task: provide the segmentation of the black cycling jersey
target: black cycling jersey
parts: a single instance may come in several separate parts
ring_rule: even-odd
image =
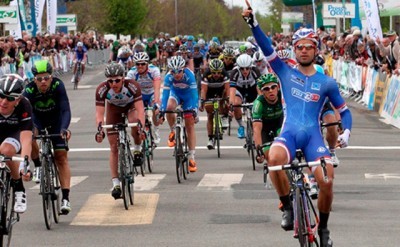
[[[214,77],[209,68],[205,71],[203,78],[202,79],[202,84],[204,84],[208,86],[206,98],[222,97],[223,96],[224,88],[227,83],[229,83],[229,78],[227,72],[223,69],[222,72],[219,76],[218,78],[214,78]]]
[[[21,131],[31,130],[33,129],[32,114],[32,109],[30,104],[28,100],[24,97],[22,97],[19,103],[15,108],[11,115],[5,116],[0,114],[0,145],[7,137],[12,137],[19,140],[19,135]]]

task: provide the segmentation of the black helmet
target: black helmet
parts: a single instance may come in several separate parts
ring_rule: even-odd
[[[0,79],[0,93],[1,93],[8,96],[18,97],[22,94],[24,87],[24,82],[23,78],[16,74],[4,74]]]
[[[105,76],[108,77],[120,76],[124,76],[124,68],[121,64],[117,63],[112,63],[108,65],[107,65],[105,69]]]
[[[36,76],[38,74],[45,73],[49,73],[51,75],[53,71],[51,64],[46,60],[38,60],[40,61],[36,61],[32,67],[32,74]]]

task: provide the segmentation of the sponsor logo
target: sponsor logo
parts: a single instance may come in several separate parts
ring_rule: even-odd
[[[320,95],[316,94],[313,94],[309,92],[304,92],[296,88],[292,88],[291,92],[293,96],[302,100],[306,102],[310,102],[310,101],[314,102],[318,102],[319,98],[320,100]]]
[[[320,153],[325,153],[326,152],[326,148],[322,146],[320,146],[319,148],[318,146],[317,152]]]
[[[320,91],[321,85],[321,84],[316,82],[312,82],[311,89],[314,90]]]
[[[276,137],[275,140],[277,141],[286,142],[286,139],[282,137]]]
[[[296,75],[291,75],[291,81],[299,85],[304,86],[305,82],[304,80],[300,79],[301,78],[294,76]]]

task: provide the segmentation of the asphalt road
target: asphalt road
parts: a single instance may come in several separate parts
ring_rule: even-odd
[[[69,75],[62,76],[68,91],[72,110],[73,122],[70,128],[73,134],[70,144],[71,149],[69,156],[74,185],[71,190],[71,202],[73,210],[69,215],[61,217],[61,222],[49,231],[45,227],[38,187],[34,182],[25,183],[28,194],[28,210],[14,227],[12,246],[200,246],[298,246],[297,240],[292,237],[293,233],[283,231],[280,227],[281,212],[277,210],[278,200],[275,191],[266,189],[263,184],[261,164],[253,171],[247,154],[243,148],[243,141],[236,138],[236,122],[232,136],[225,136],[222,142],[222,156],[219,160],[215,151],[206,150],[207,135],[204,120],[196,125],[197,141],[196,159],[198,164],[198,172],[189,175],[189,179],[178,185],[175,173],[172,149],[166,147],[167,125],[162,126],[162,143],[155,153],[155,173],[136,178],[135,205],[126,211],[121,200],[115,201],[110,194],[111,184],[108,165],[107,141],[98,145],[93,139],[96,132],[94,94],[96,86],[104,79],[102,66],[86,70],[80,90],[73,91]],[[341,164],[335,171],[334,200],[329,226],[335,246],[343,247],[352,246],[376,247],[400,246],[400,217],[398,212],[400,195],[400,173],[397,166],[400,150],[399,130],[381,122],[378,115],[353,102],[349,102],[353,116],[354,127],[349,148],[337,151]]]

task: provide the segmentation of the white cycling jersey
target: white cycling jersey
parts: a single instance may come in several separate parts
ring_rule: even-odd
[[[139,86],[140,84],[141,91],[143,95],[150,95],[154,93],[154,86],[153,81],[158,79],[161,80],[161,78],[160,71],[158,67],[151,64],[150,65],[149,63],[147,72],[143,74],[139,74],[136,67],[132,67],[129,71],[127,75],[127,77],[133,79],[138,82]]]

